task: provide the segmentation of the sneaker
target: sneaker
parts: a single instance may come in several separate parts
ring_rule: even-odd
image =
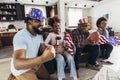
[[[109,61],[107,61],[105,62],[112,65],[113,63]]]
[[[78,80],[77,76],[75,76],[74,75],[73,80]]]
[[[99,71],[100,70],[96,65],[86,64],[86,68],[87,67],[91,69]]]
[[[101,65],[96,61],[96,62],[95,66],[98,67]]]
[[[103,62],[104,62],[111,65],[114,64],[106,59],[100,61]]]

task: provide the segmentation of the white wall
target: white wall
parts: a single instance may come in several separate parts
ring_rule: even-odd
[[[90,16],[90,8],[83,8],[83,18],[87,17],[85,16]]]
[[[91,14],[93,21],[93,28],[96,28],[96,21],[97,19],[105,14],[109,14],[108,25],[108,26],[112,27],[114,31],[119,31],[120,33],[120,18],[119,20],[120,16],[120,9],[119,11],[120,5],[120,0],[106,0],[102,2],[97,6],[95,6],[95,7],[91,9]]]

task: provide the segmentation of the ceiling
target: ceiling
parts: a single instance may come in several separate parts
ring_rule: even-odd
[[[57,2],[61,1],[67,4],[66,6],[71,7],[76,7],[89,8],[97,5],[98,3],[104,1],[102,0],[23,0],[25,1],[21,0],[0,0],[0,3],[4,2],[15,3],[28,4],[38,5],[42,5],[51,6],[57,4]]]

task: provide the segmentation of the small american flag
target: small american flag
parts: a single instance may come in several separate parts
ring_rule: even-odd
[[[100,35],[99,38],[100,38],[98,42],[100,44],[110,43],[109,42],[103,35]]]

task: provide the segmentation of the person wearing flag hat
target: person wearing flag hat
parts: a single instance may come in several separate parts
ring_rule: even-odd
[[[11,60],[11,73],[8,79],[9,80],[38,80],[36,73],[36,72],[39,68],[41,65],[42,64],[48,61],[53,59],[55,56],[55,50],[53,46],[50,46],[48,47],[44,50],[42,55],[41,56],[37,56],[39,49],[42,50],[40,47],[40,46],[43,42],[42,32],[43,26],[43,20],[46,18],[43,16],[43,12],[40,9],[32,8],[29,13],[26,17],[25,20],[26,26],[27,27],[16,33],[16,35],[14,36],[13,43],[13,50],[14,48],[13,56]],[[51,50],[52,51],[47,51],[47,50]]]
[[[74,43],[76,47],[76,53],[74,57],[75,61],[76,69],[78,70],[79,69],[80,55],[82,52],[87,52],[89,57],[88,56],[88,61],[86,65],[88,67],[95,70],[99,70],[99,66],[98,68],[99,64],[97,63],[97,59],[99,51],[99,46],[96,44],[95,44],[94,40],[88,39],[89,33],[87,29],[86,30],[87,24],[87,23],[85,19],[80,19],[78,24],[78,28],[73,30],[72,33],[72,38]]]

